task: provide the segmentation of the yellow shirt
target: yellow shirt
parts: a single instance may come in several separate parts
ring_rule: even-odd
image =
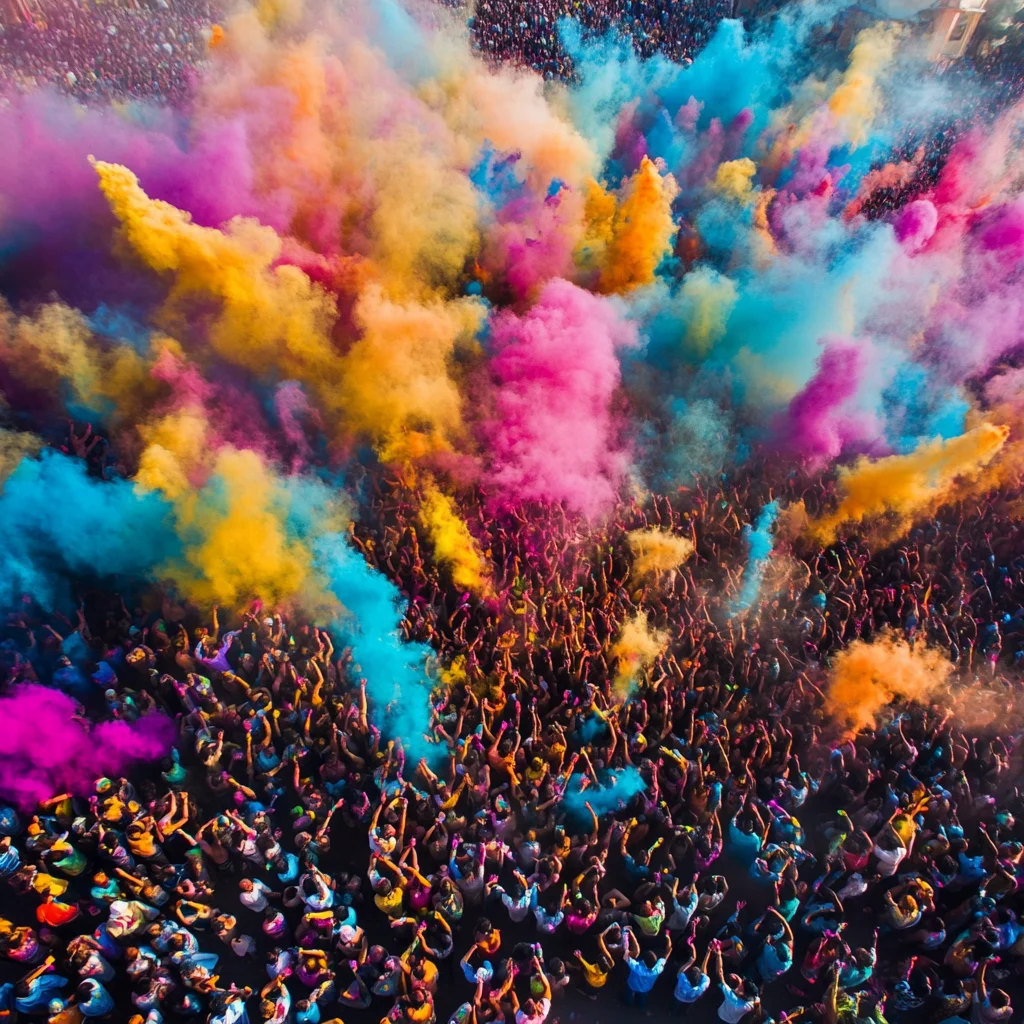
[[[110,797],[104,804],[102,808],[102,815],[105,821],[112,822],[119,822],[123,816],[126,807],[125,803],[116,797]]]
[[[404,891],[401,887],[394,887],[388,895],[384,896],[377,894],[373,897],[376,907],[389,916],[396,916],[401,913]]]
[[[892,824],[894,831],[898,834],[905,844],[909,846],[915,835],[917,830],[917,824],[911,816],[903,814],[893,819]]]
[[[601,969],[599,965],[595,964],[591,964],[580,958],[580,962],[586,982],[592,988],[600,988],[604,987],[608,979],[608,972]]]
[[[152,833],[148,831],[144,831],[136,836],[128,836],[128,844],[131,852],[137,856],[144,857],[151,857],[156,854],[155,839]]]
[[[40,871],[33,877],[32,886],[36,892],[43,896],[47,895],[51,895],[56,898],[64,894],[69,887],[69,882],[51,875],[45,872]]]
[[[435,987],[438,973],[438,968],[430,959],[424,958],[423,962],[423,977],[414,979],[414,984],[419,987],[432,991]]]

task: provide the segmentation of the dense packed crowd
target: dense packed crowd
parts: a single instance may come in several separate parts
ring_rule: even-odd
[[[205,58],[212,26],[225,7],[216,0],[141,0],[126,3],[85,0],[27,0],[16,7],[19,16],[0,21],[0,88],[51,85],[82,99],[143,98],[173,103],[183,99],[194,67]],[[630,37],[638,53],[646,57],[660,51],[676,62],[689,62],[709,41],[722,17],[742,16],[751,24],[777,10],[778,0],[737,4],[732,0],[687,0],[479,0],[468,6],[461,0],[438,0],[444,6],[470,10],[469,25],[476,48],[489,58],[533,68],[550,78],[572,76],[572,65],[558,37],[557,21],[568,16],[588,31],[603,33],[614,27]],[[959,63],[954,73],[983,77],[1006,102],[1024,92],[1024,76],[1020,74],[1019,43],[1015,41]]]
[[[186,92],[191,70],[205,55],[212,25],[223,5],[210,0],[154,0],[150,3],[100,3],[95,0],[36,0],[26,8],[34,17],[14,19],[0,31],[0,86],[54,86],[82,99],[148,98],[163,102],[178,102]],[[677,61],[690,59],[710,38],[719,20],[732,13],[732,0],[710,0],[700,3],[673,3],[668,0],[595,0],[589,3],[564,0],[480,0],[473,7],[470,25],[477,48],[495,60],[511,61],[537,69],[552,78],[571,75],[571,66],[557,38],[557,20],[570,15],[591,31],[604,31],[614,25],[632,37],[639,53],[649,55],[660,49]],[[463,8],[461,0],[443,0],[445,6]]]
[[[92,0],[35,0],[27,7],[35,19],[7,23],[0,34],[0,88],[53,86],[84,100],[132,98],[174,102],[185,96],[192,67],[205,56],[214,7],[208,0],[155,0],[151,3],[97,3]]]
[[[613,26],[631,38],[638,53],[647,57],[659,51],[679,62],[689,61],[711,38],[719,21],[733,14],[733,0],[705,0],[701,2],[674,2],[667,0],[540,0],[477,0],[471,24],[475,45],[490,58],[530,67],[550,77],[571,77],[571,63],[558,39],[557,24],[560,18],[571,17],[587,30],[603,33]]]
[[[444,670],[432,697],[432,758],[407,758],[402,736],[389,736],[341,636],[258,605],[225,622],[90,594],[77,623],[46,615],[29,600],[6,621],[2,648],[7,681],[51,678],[77,649],[76,665],[100,682],[93,699],[127,721],[159,708],[177,718],[181,742],[157,775],[97,779],[91,796],[56,793],[33,814],[0,813],[0,874],[5,879],[0,949],[7,962],[0,1012],[32,1019],[267,1021],[552,1022],[585,997],[673,1007],[688,1018],[743,1022],[1010,1021],[1024,942],[1020,925],[1022,857],[1018,695],[1009,675],[1024,653],[1024,526],[1002,496],[943,509],[896,545],[876,547],[857,537],[779,557],[756,609],[730,617],[744,524],[769,496],[817,507],[830,500],[829,483],[762,464],[692,490],[623,504],[605,527],[556,513],[554,524],[523,514],[474,522],[497,570],[493,600],[457,593],[420,548],[411,514],[417,495],[373,473],[363,482],[369,513],[353,539],[409,596],[406,635],[430,641]],[[823,707],[824,670],[838,649],[886,629],[945,650],[966,684],[981,676],[1000,718],[997,730],[965,722],[941,706],[898,706],[879,728],[845,736]],[[639,608],[674,637],[627,703],[614,698],[608,647],[623,622]],[[635,579],[626,531],[655,525],[692,539],[695,555],[680,569]]]

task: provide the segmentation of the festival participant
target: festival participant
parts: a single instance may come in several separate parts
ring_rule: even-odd
[[[669,936],[665,936],[665,953],[660,959],[652,949],[641,955],[640,945],[632,929],[627,927],[624,931],[627,947],[625,961],[629,972],[624,997],[625,1002],[630,1005],[646,1006],[648,994],[665,968],[668,959],[672,951],[672,942]]]
[[[723,1000],[718,1010],[718,1018],[728,1024],[738,1024],[754,1011],[759,1001],[756,987],[750,982],[734,974],[725,975],[723,968],[723,960],[719,944],[715,940],[714,949],[716,975]]]
[[[712,944],[709,943],[701,964],[696,966],[697,955],[695,943],[696,921],[688,933],[685,945],[687,950],[682,963],[679,967],[673,997],[680,1005],[681,1010],[698,1001],[710,988],[710,977],[707,972],[708,963],[713,952]]]

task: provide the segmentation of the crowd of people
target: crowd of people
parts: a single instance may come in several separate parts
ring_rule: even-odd
[[[163,103],[179,101],[186,95],[194,66],[205,57],[214,11],[210,0],[155,0],[135,3],[97,2],[90,0],[32,0],[24,6],[29,17],[12,18],[0,27],[0,89],[52,86],[85,101],[128,99],[148,99]]]
[[[18,6],[18,16],[3,20],[0,6],[0,88],[53,86],[84,101],[120,99],[145,99],[174,104],[186,95],[195,66],[205,59],[213,26],[224,5],[212,0],[134,0],[130,3],[90,0],[28,0]],[[588,29],[602,32],[614,25],[632,38],[639,53],[648,56],[659,50],[676,60],[689,60],[708,42],[719,20],[732,14],[732,0],[680,3],[669,0],[572,0],[476,0],[468,22],[478,50],[490,58],[534,68],[549,77],[571,77],[572,66],[558,38],[557,21],[572,16]],[[439,0],[446,7],[465,8],[463,0]]]
[[[225,6],[214,0],[19,0],[6,18],[0,5],[0,89],[52,86],[83,100],[142,99],[174,104],[186,96],[194,68],[205,59],[213,27]],[[438,0],[441,5],[467,11],[469,28],[477,50],[490,59],[531,68],[550,78],[571,78],[574,70],[558,36],[558,20],[568,17],[578,22],[586,31],[603,33],[614,27],[631,38],[638,53],[647,58],[658,51],[678,62],[688,62],[709,42],[721,18],[742,16],[752,24],[777,10],[780,0],[765,0],[737,5],[733,0],[588,0],[477,0],[469,6],[462,0]],[[1015,35],[1009,44],[992,48],[956,65],[955,72],[982,78],[1007,100],[1024,92],[1024,77],[1020,73],[1019,42]]]
[[[437,651],[428,757],[408,756],[424,737],[392,736],[341,636],[258,604],[226,620],[89,593],[77,622],[48,614],[28,600],[6,620],[2,649],[6,683],[51,678],[77,649],[76,665],[100,683],[91,699],[127,721],[158,710],[177,719],[180,741],[159,771],[95,780],[92,794],[55,793],[31,814],[9,807],[0,812],[1,940],[4,1019],[240,1022],[551,1022],[599,1012],[585,1001],[612,998],[727,1024],[1011,1021],[1022,958],[1020,739],[1024,734],[1012,672],[1024,653],[1024,527],[1003,495],[945,508],[893,546],[855,538],[780,555],[755,608],[733,615],[744,524],[767,499],[803,500],[811,512],[831,499],[829,483],[759,463],[734,477],[620,506],[608,525],[522,513],[474,522],[495,567],[493,599],[460,594],[420,547],[414,523],[415,491],[371,472],[363,483],[369,512],[352,537],[370,562],[398,583],[409,600],[404,630]],[[828,714],[826,666],[842,647],[885,630],[945,650],[966,686],[981,678],[998,725],[964,721],[946,706],[899,705],[876,727],[851,735]],[[638,609],[673,638],[625,702],[613,687],[609,643]],[[681,568],[636,579],[626,533],[651,525],[691,539],[695,553]]]
[[[612,27],[631,38],[638,53],[646,57],[660,51],[676,62],[689,62],[711,38],[720,20],[734,14],[732,0],[704,0],[700,2],[676,2],[670,0],[529,0],[476,0],[470,24],[475,45],[488,58],[529,67],[551,78],[569,78],[572,74],[572,64],[558,37],[557,25],[560,19],[570,17],[590,32],[605,33]]]

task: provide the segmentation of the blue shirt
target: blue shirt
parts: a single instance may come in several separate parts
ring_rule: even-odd
[[[842,967],[840,972],[839,981],[842,987],[849,990],[857,987],[865,983],[871,976],[873,970],[871,966],[864,967],[857,965]]]
[[[688,1004],[696,1001],[708,990],[710,983],[710,977],[702,971],[696,987],[691,985],[686,975],[686,971],[682,970],[678,972],[674,996],[677,1001]]]
[[[757,965],[760,976],[767,983],[773,981],[785,973],[792,965],[792,954],[787,942],[765,943],[760,954]]]
[[[664,970],[666,963],[664,958],[658,960],[652,969],[644,963],[628,957],[627,964],[629,970],[628,985],[629,989],[635,992],[644,993],[651,991],[657,978]]]
[[[631,854],[626,854],[623,861],[625,872],[631,882],[639,882],[648,877],[651,872],[649,865],[637,863]]]
[[[712,813],[721,806],[722,788],[721,782],[715,781],[710,788],[710,795],[707,807],[707,812]]]
[[[321,1017],[319,1006],[316,1002],[312,1002],[306,1010],[300,1010],[296,1011],[296,1024],[319,1024]]]
[[[728,842],[731,854],[742,863],[749,867],[761,852],[762,844],[760,835],[745,832],[736,826],[735,821],[730,821],[728,828]]]

